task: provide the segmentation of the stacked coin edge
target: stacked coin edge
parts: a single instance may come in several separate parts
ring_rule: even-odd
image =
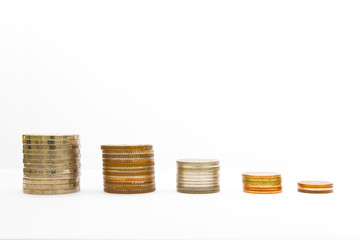
[[[245,193],[262,194],[270,194],[281,193],[282,191],[282,187],[281,183],[282,183],[281,175],[277,173],[267,172],[247,172],[242,174],[243,180],[243,190]]]
[[[299,181],[298,184],[298,192],[305,193],[320,194],[333,193],[333,183],[325,181]]]

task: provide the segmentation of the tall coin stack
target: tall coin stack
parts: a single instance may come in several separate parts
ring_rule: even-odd
[[[281,181],[282,183],[281,175],[277,173],[267,172],[247,172],[249,173],[244,173],[242,174],[243,178],[243,191],[247,193],[264,194],[269,194],[280,193],[282,192],[282,188]]]
[[[152,145],[102,145],[103,167],[104,191],[108,193],[125,194],[136,194],[154,192],[155,190],[154,154],[153,147]]]
[[[80,190],[79,184],[80,168],[80,150],[79,135],[22,135],[23,149],[23,159],[24,167],[23,171],[24,175],[23,182],[23,192],[27,194],[48,195],[74,193]]]
[[[210,193],[215,193],[220,191],[219,180],[219,161],[214,159],[181,159],[177,161],[177,191],[183,193],[201,194]]]

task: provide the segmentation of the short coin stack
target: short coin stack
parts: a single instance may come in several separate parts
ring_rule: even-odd
[[[103,167],[104,191],[108,193],[125,194],[136,194],[154,192],[155,190],[154,154],[153,147],[152,145],[102,145]]]
[[[264,194],[282,193],[282,188],[281,181],[282,183],[281,175],[277,173],[267,172],[248,172],[242,174],[243,178],[243,191],[247,193]]]
[[[79,184],[80,168],[80,152],[79,135],[22,135],[23,149],[23,159],[24,167],[23,171],[24,175],[23,182],[23,192],[27,194],[48,195],[74,193],[80,190]]]
[[[325,193],[332,193],[333,191],[333,185],[331,182],[321,181],[302,181],[298,182],[298,192],[307,193],[320,193],[318,194]]]
[[[219,180],[219,161],[214,159],[181,159],[177,161],[177,191],[183,193],[203,194],[208,193],[215,193],[220,191]]]

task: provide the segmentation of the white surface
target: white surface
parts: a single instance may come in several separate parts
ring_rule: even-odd
[[[217,194],[197,195],[180,194],[175,191],[175,169],[156,169],[157,192],[140,195],[115,195],[102,192],[102,171],[85,170],[81,178],[81,193],[53,196],[40,196],[26,195],[21,192],[22,184],[22,174],[20,170],[0,170],[1,193],[0,204],[0,238],[93,238],[104,239],[108,238],[127,239],[275,239],[359,239],[360,208],[358,206],[360,199],[357,193],[358,171],[350,166],[345,167],[337,166],[329,169],[335,176],[319,180],[334,180],[334,194],[317,195],[298,193],[296,182],[307,178],[299,178],[298,172],[312,172],[305,169],[282,169],[284,193],[272,195],[248,194],[241,192],[241,169],[221,169],[221,192]],[[321,168],[314,168],[315,173]]]

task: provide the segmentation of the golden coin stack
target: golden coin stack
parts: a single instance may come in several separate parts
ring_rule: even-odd
[[[181,159],[177,161],[177,191],[183,193],[203,194],[208,193],[215,193],[220,191],[219,180],[219,161],[214,159]]]
[[[248,172],[242,174],[243,178],[243,191],[247,193],[264,194],[269,194],[280,193],[282,192],[282,188],[281,181],[282,183],[281,175],[277,173],[267,172]]]
[[[80,168],[80,152],[79,135],[22,135],[23,149],[23,159],[24,167],[23,171],[24,175],[23,182],[23,192],[27,194],[48,195],[74,193],[80,190],[79,184]]]
[[[318,194],[325,193],[332,193],[333,191],[333,185],[331,182],[321,181],[302,181],[298,182],[298,192],[307,193],[320,193]]]
[[[104,191],[108,193],[125,194],[136,194],[154,192],[155,190],[154,154],[153,147],[152,145],[102,145],[103,167]]]

